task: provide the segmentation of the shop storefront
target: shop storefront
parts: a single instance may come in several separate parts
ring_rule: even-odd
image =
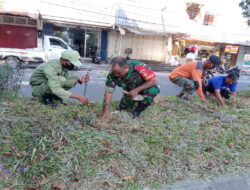
[[[189,53],[189,48],[191,47],[195,47],[195,60],[204,60],[208,58],[212,54],[220,56],[221,44],[213,42],[208,42],[196,40],[179,39],[175,39],[173,43],[172,55],[179,58],[179,64],[181,65],[191,60],[185,56]]]
[[[90,29],[78,27],[63,25],[57,25],[50,23],[44,23],[43,26],[43,32],[42,30],[43,35],[50,35],[62,38],[71,48],[79,52],[80,56],[85,58],[89,58],[94,54],[99,54],[101,39],[101,29]]]
[[[249,52],[246,50],[250,49],[250,47],[230,44],[221,43],[209,42],[195,40],[177,39],[176,39],[173,46],[172,55],[177,56],[181,59],[179,59],[180,64],[187,62],[186,56],[188,52],[188,48],[192,46],[194,46],[198,49],[195,51],[196,56],[195,60],[204,60],[208,58],[212,54],[216,55],[220,57],[222,61],[222,63],[228,63],[227,67],[228,66],[234,66],[236,65],[241,66],[243,62],[244,55],[247,54],[242,51]]]
[[[223,64],[224,63],[228,63],[228,66],[235,66],[237,61],[238,54],[239,48],[241,46],[229,44],[220,44],[220,56]]]

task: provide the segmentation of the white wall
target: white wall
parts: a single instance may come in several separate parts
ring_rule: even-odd
[[[120,56],[126,57],[125,50],[127,48],[132,48],[132,52],[133,53],[128,56],[132,59],[155,61],[165,62],[168,48],[168,38],[170,37],[158,36],[147,36],[137,35],[130,33],[126,33],[126,34],[122,36],[116,31],[109,31],[108,38],[108,57]]]
[[[243,62],[245,54],[250,54],[250,47],[248,46],[240,46],[237,58],[236,65],[240,67],[242,67]]]

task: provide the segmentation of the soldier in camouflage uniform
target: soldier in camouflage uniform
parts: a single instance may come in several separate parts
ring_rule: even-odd
[[[143,100],[139,101],[137,106],[133,112],[133,118],[139,117],[141,112],[145,110],[149,105],[151,105],[154,98],[159,92],[159,88],[157,84],[157,80],[155,75],[146,65],[141,63],[137,61],[130,61],[128,62],[125,58],[121,57],[116,57],[111,60],[112,70],[107,77],[105,90],[103,111],[100,117],[109,116],[109,106],[112,99],[112,94],[116,86],[122,87],[124,91],[127,91],[127,94],[124,94],[119,104],[119,110],[129,110],[133,109],[134,104],[136,100],[133,100],[138,94],[143,96],[144,98]]]
[[[75,66],[79,66],[82,64],[79,60],[79,53],[73,50],[67,50],[62,53],[60,59],[48,61],[38,66],[32,74],[30,80],[30,84],[32,87],[32,96],[39,98],[42,104],[55,106],[53,100],[58,100],[65,105],[63,101],[69,98],[75,98],[84,104],[88,104],[88,98],[74,93],[69,92],[68,90],[74,87],[77,83],[88,82],[90,76],[86,75],[80,78],[80,77],[76,75],[68,75],[68,70],[73,70]]]

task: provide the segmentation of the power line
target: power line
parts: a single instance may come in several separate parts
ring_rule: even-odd
[[[144,23],[158,25],[162,26],[162,24],[150,22],[144,21],[139,20],[135,19],[120,17],[118,17],[113,15],[97,12],[92,11],[76,8],[74,8],[58,4],[54,3],[51,3],[45,2],[47,4],[54,5],[60,7],[62,7],[74,10],[75,12],[75,10],[87,12],[97,14],[106,16],[115,18],[120,19],[122,19],[134,21]],[[41,1],[43,2],[45,1]]]
[[[139,1],[137,0],[126,0],[126,1],[138,3],[143,3],[148,2],[150,1],[144,0]],[[168,3],[168,0],[154,0],[155,3],[161,2],[162,3]]]
[[[153,17],[145,14],[141,14],[137,12],[134,12],[126,10],[126,11],[124,12],[133,14],[135,15],[139,15],[143,17],[147,17],[151,19],[159,19],[159,17]],[[97,9],[95,4],[95,8],[94,6],[89,6],[89,2],[88,4],[83,6],[85,9],[86,7],[92,9],[96,11],[100,11],[102,13],[104,8],[104,11],[106,8],[107,10],[107,7],[99,6],[97,7],[99,8],[103,8],[101,11],[101,9]],[[73,1],[68,1],[71,2],[80,6],[82,6],[82,2],[80,1],[75,1],[77,2]],[[160,15],[160,12],[159,13]]]
[[[157,17],[153,17],[145,14],[141,14],[137,12],[133,12],[131,11],[125,10],[125,13],[130,13],[135,15],[139,15],[143,17],[146,17],[154,19],[160,19]],[[98,9],[94,8],[96,7],[84,6],[85,7],[91,8],[97,11],[103,12],[103,10]],[[101,8],[100,5],[99,8]],[[160,12],[159,13],[160,15]]]
[[[105,24],[110,25],[110,23],[108,23],[97,21],[92,21],[84,19],[79,19],[67,17],[60,16],[56,16],[43,14],[44,16],[56,18],[69,19],[81,21],[86,21],[90,23],[92,22],[97,23]],[[74,23],[73,21],[72,23]],[[80,22],[79,24],[81,24]]]
[[[154,11],[160,11],[161,9],[150,8],[148,7],[138,6],[140,5],[137,6],[132,4],[128,4],[124,2],[119,2],[119,4],[127,5],[128,6],[142,9]]]
[[[93,13],[99,16],[99,15],[103,15],[111,18],[122,19],[126,21],[133,21],[142,23],[147,24],[157,25],[163,27],[162,23],[149,22],[135,19],[132,19],[124,17],[118,17],[113,15],[97,12],[87,10],[76,8],[66,6],[54,3],[49,3],[45,1],[41,1],[44,3],[57,6],[60,7],[62,7],[74,10],[74,11],[77,10],[81,12],[79,13],[86,16],[90,16],[82,13],[86,12]],[[192,28],[192,26],[185,26],[186,30],[185,28],[184,32],[181,32],[183,27],[179,26],[167,25],[166,28],[166,33],[170,31],[167,31],[169,27],[172,28],[176,28],[177,32],[182,33],[188,33],[186,29],[193,30],[204,32],[204,30],[201,30],[196,28]],[[98,21],[92,21],[84,19],[76,19],[77,20],[81,20],[89,22],[93,22],[100,23],[110,24],[111,23],[107,23]],[[60,16],[57,18],[66,18],[68,17],[64,17]],[[128,28],[128,25],[119,25],[122,26],[127,26]],[[99,18],[106,19],[102,17],[101,17],[97,17]],[[57,16],[53,16],[49,15],[52,17],[56,17]],[[75,19],[76,18],[69,18],[71,19]]]
[[[93,13],[99,15],[97,14],[103,15],[114,18],[121,19],[129,21],[134,21],[146,24],[150,24],[157,25],[162,27],[163,25],[159,23],[148,22],[134,19],[127,18],[121,17],[117,17],[113,15],[103,14],[105,13],[100,13],[92,11],[89,11],[81,9],[69,7],[62,5],[61,5],[54,3],[50,3],[46,2],[47,4],[54,5],[60,7],[62,7],[74,10],[74,11],[77,10],[87,12]],[[180,29],[180,26],[167,25],[167,27],[175,28]],[[92,22],[96,22],[98,21],[93,21],[87,20],[86,21]],[[62,18],[66,18],[68,17],[64,17],[58,16]],[[126,25],[119,25],[122,26],[128,26]],[[182,33],[186,33],[184,32],[179,32]],[[85,16],[89,16],[87,15],[85,14]],[[72,18],[70,19],[74,19],[76,18]],[[81,19],[77,19],[75,20],[79,20]],[[57,16],[52,16],[55,17]],[[42,2],[44,2],[43,0]],[[103,18],[102,16],[101,18]],[[191,27],[190,29],[192,29]],[[82,15],[82,12],[81,13]]]
[[[147,15],[138,13],[139,12],[134,12],[125,10],[125,14],[128,13],[134,14],[134,15],[138,16],[145,17],[155,20],[159,20],[161,19],[160,16],[162,15],[159,15],[159,17],[151,17]],[[75,9],[81,10],[82,11],[91,12],[97,14],[103,14],[103,10],[97,9],[94,7],[86,6],[86,5],[82,7],[87,7],[91,9],[93,9],[97,11],[101,11],[100,12],[96,12],[84,9],[83,9],[73,8]],[[132,19],[127,17],[128,20],[131,20],[138,21],[146,23],[158,24],[160,23],[154,22],[150,22],[144,21],[137,19]],[[169,10],[166,12],[162,14],[166,15],[165,14],[173,13],[177,15],[178,14],[180,13],[175,11],[169,11]],[[115,17],[116,16],[105,14],[107,16],[111,16]],[[41,1],[47,3],[47,4],[51,4],[49,2]],[[72,7],[64,6],[68,8],[72,8],[74,7]],[[118,17],[123,19],[125,18],[123,17]],[[73,4],[73,1],[69,1],[69,3],[72,2]],[[78,3],[83,1],[77,1]],[[161,14],[159,10],[158,9],[159,13],[160,14]],[[165,20],[167,19],[165,18],[164,18]],[[99,7],[101,7],[100,5]],[[188,12],[187,10],[186,12]],[[118,18],[117,16],[116,18]],[[81,6],[81,3],[80,4]]]
[[[60,7],[62,7],[74,10],[75,12],[75,10],[87,12],[106,16],[118,19],[121,19],[129,21],[134,21],[147,24],[150,24],[162,26],[162,23],[159,23],[144,21],[136,19],[134,19],[123,17],[116,16],[108,14],[92,11],[76,8],[70,7],[67,6],[54,3],[44,2],[46,1],[40,1],[45,3],[47,4],[54,5]],[[180,28],[178,26],[168,25],[168,26],[176,28]],[[103,17],[98,17],[101,18],[103,19]],[[87,14],[86,16],[88,16]],[[82,12],[81,13],[82,15]]]

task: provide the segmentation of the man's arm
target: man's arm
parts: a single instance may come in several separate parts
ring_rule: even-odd
[[[89,103],[89,101],[87,97],[83,96],[73,93],[70,93],[72,94],[68,97],[71,98],[78,99],[78,100],[84,104],[84,105]]]
[[[195,70],[197,69],[191,71],[192,79],[195,81],[197,81],[199,86],[197,87],[199,88],[196,88],[197,93],[201,99],[206,105],[207,103],[207,101],[205,97],[204,96],[202,89],[202,81],[201,83],[202,71],[200,70]]]
[[[233,100],[232,100],[235,104],[236,102],[236,92],[231,92],[232,96],[233,96]]]
[[[236,100],[236,90],[237,82],[236,82],[230,86],[230,90],[233,97],[232,103],[233,101],[235,104]]]
[[[82,84],[84,81],[85,83],[89,81],[89,74],[88,73],[84,75],[79,79],[76,79],[74,82],[75,85],[78,83]]]
[[[215,90],[215,96],[221,105],[225,106],[226,107],[227,106],[224,101],[220,93],[220,90],[216,89]]]
[[[116,83],[113,78],[114,77],[111,72],[110,72],[107,77],[106,82],[105,92],[104,96],[103,105],[103,112],[100,114],[99,118],[101,119],[106,116],[109,116],[109,109],[112,98],[112,93],[114,92],[116,85]]]
[[[112,93],[110,92],[105,92],[104,97],[103,107],[103,111],[100,116],[100,118],[102,118],[108,116],[109,116],[109,108],[111,103],[112,97]]]
[[[134,98],[137,94],[138,96],[138,93],[144,90],[152,87],[156,85],[158,81],[156,78],[154,78],[152,79],[147,81],[141,85],[134,89],[130,91],[129,91],[127,95],[131,98]]]

